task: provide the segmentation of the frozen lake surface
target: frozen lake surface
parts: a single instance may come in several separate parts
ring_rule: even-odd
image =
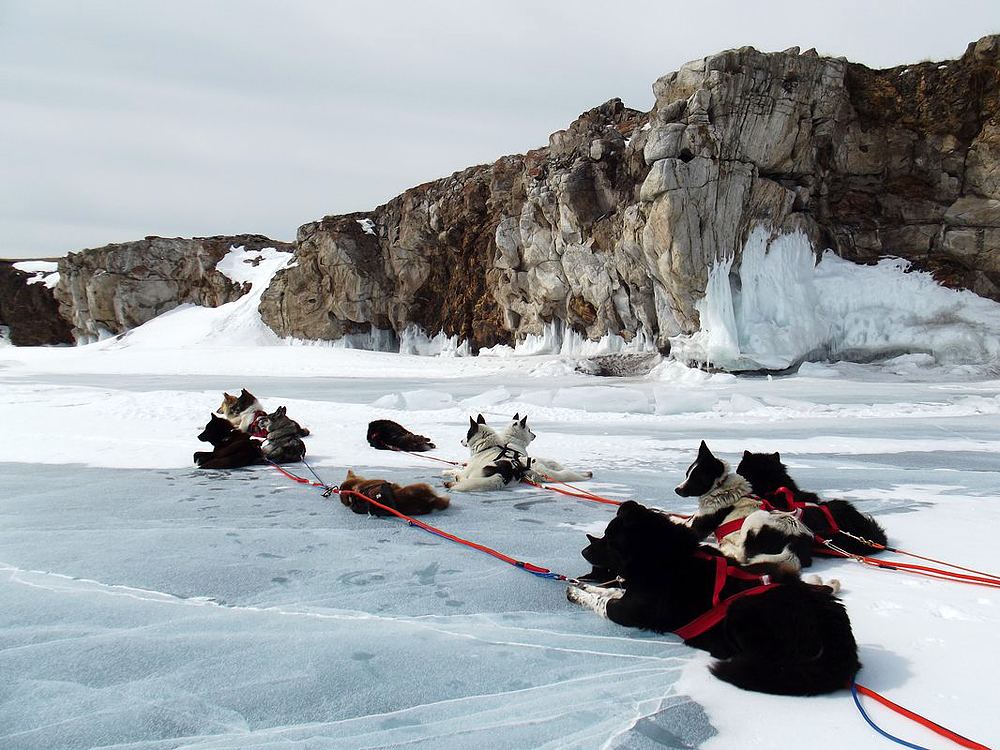
[[[264,466],[225,472],[198,471],[189,465],[196,434],[221,395],[247,384],[268,406],[289,402],[289,413],[310,428],[308,462],[325,483],[337,484],[349,466],[367,476],[440,485],[439,463],[372,450],[363,439],[368,419],[389,416],[438,441],[436,456],[458,460],[468,415],[482,410],[499,427],[515,411],[531,414],[538,454],[596,471],[589,490],[684,512],[694,506],[672,493],[702,438],[725,459],[736,462],[743,450],[778,450],[802,486],[852,500],[879,518],[897,544],[988,568],[997,517],[998,384],[994,381],[918,383],[848,377],[749,379],[681,386],[638,380],[614,381],[568,375],[548,380],[501,373],[484,378],[267,378],[83,375],[6,373],[3,408],[19,431],[7,431],[0,527],[0,746],[7,748],[229,748],[301,746],[329,748],[705,748],[788,741],[799,725],[742,727],[759,711],[794,705],[804,718],[834,717],[838,732],[813,738],[815,747],[865,746],[873,740],[846,693],[811,700],[749,695],[711,679],[706,658],[669,637],[618,627],[566,602],[563,584],[542,579],[392,519],[363,517]],[[992,641],[999,621],[994,590],[916,579],[825,560],[813,569],[840,578],[866,666],[861,680],[949,725],[952,700],[980,705],[1000,684],[975,654],[975,643]],[[614,510],[609,506],[526,487],[493,494],[452,494],[453,507],[424,519],[447,531],[571,577],[589,569],[579,554],[586,532],[600,532]],[[995,729],[970,707],[959,713],[958,728],[984,742]],[[603,412],[618,390],[637,411]],[[371,406],[388,396],[403,409]]]

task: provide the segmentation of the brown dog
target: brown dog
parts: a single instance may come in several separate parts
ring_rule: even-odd
[[[404,486],[381,479],[367,479],[356,474],[349,469],[346,477],[340,486],[340,501],[356,513],[383,516],[391,514],[387,511],[355,495],[347,493],[355,492],[370,498],[405,515],[420,515],[447,508],[451,502],[447,496],[437,495],[429,485],[424,483],[412,484]]]

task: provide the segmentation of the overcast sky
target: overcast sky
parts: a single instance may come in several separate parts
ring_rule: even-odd
[[[961,56],[969,41],[1000,30],[1000,0],[936,2],[760,2],[558,2],[534,1],[379,2],[190,0],[0,0],[0,257],[41,257],[153,235],[186,237],[251,232],[291,241],[299,224],[330,214],[372,209],[410,187],[498,157],[546,145],[548,134],[569,124],[581,112],[616,96],[635,109],[652,108],[651,83],[688,61],[743,44],[774,52],[794,45],[878,67]]]

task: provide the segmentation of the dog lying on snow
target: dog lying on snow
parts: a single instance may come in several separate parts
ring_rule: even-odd
[[[429,485],[424,483],[412,484],[404,486],[381,479],[367,479],[354,473],[350,468],[340,487],[341,492],[339,496],[342,503],[356,513],[380,516],[391,515],[388,512],[360,498],[344,492],[356,492],[409,516],[428,514],[435,510],[443,510],[449,506],[450,500],[447,496],[437,495]]]
[[[564,482],[581,481],[593,478],[593,471],[577,472],[566,468],[557,462],[550,459],[531,457],[531,468],[527,473],[527,477],[533,481],[538,482],[546,480]],[[511,424],[501,433],[500,438],[502,443],[524,457],[528,457],[528,445],[537,437],[527,426],[527,414],[522,418],[516,413]]]
[[[870,516],[862,513],[846,500],[823,501],[814,493],[801,490],[789,475],[777,452],[772,454],[745,451],[736,471],[750,483],[753,493],[779,510],[795,511],[805,525],[815,534],[852,554],[869,555],[881,551],[840,532],[846,532],[883,546],[887,544],[886,531]],[[821,547],[816,550],[817,555],[825,553]]]
[[[860,667],[855,640],[846,611],[830,587],[806,583],[782,567],[772,567],[773,581],[764,581],[737,568],[714,548],[701,544],[693,529],[629,500],[621,505],[600,539],[592,537],[582,556],[597,569],[616,574],[620,582],[613,589],[578,583],[567,588],[567,598],[621,625],[678,633],[688,645],[708,651],[717,660],[710,668],[714,675],[743,689],[786,695],[810,695],[826,693],[846,687]],[[725,574],[720,590],[720,570]]]
[[[728,464],[714,456],[702,440],[697,458],[687,470],[685,480],[674,489],[682,497],[698,497],[698,511],[687,523],[700,540],[714,532],[721,551],[744,565],[777,564],[796,572],[812,563],[813,533],[793,514],[764,510],[762,501],[754,495],[750,483],[740,475],[732,473]]]
[[[302,429],[297,422],[286,416],[286,406],[279,406],[275,412],[258,417],[256,421],[262,434],[266,436],[261,446],[261,450],[266,458],[275,463],[289,463],[302,461],[306,452],[305,444],[300,437]]]
[[[449,481],[445,481],[444,486],[454,491],[489,491],[502,489],[518,482],[530,468],[530,459],[524,460],[504,445],[502,439],[487,423],[480,413],[475,421],[470,415],[470,424],[466,437],[460,442],[470,449],[470,459],[461,469],[447,469],[442,473],[453,478]]]
[[[224,391],[222,402],[215,413],[220,414],[236,428],[244,432],[249,432],[251,425],[257,416],[266,414],[263,406],[255,396],[243,388],[239,396],[234,396]]]
[[[370,445],[377,449],[390,450],[394,448],[405,451],[418,452],[428,451],[437,447],[427,437],[415,434],[392,420],[374,420],[369,423],[367,430],[367,439]]]
[[[266,438],[266,433],[260,426],[260,419],[268,414],[260,401],[251,393],[243,388],[239,396],[234,396],[224,391],[223,401],[215,413],[223,415],[234,427],[255,437]],[[311,431],[296,424],[299,430],[298,437],[307,437]]]
[[[212,414],[202,433],[197,436],[200,441],[212,443],[214,449],[210,452],[195,452],[193,456],[194,461],[200,468],[215,469],[228,469],[265,463],[260,442],[254,439],[248,434],[237,429],[227,420]]]

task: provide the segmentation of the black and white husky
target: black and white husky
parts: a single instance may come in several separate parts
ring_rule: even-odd
[[[814,493],[801,490],[790,476],[778,453],[753,453],[745,451],[736,471],[750,483],[754,494],[780,509],[794,511],[806,526],[819,537],[850,553],[858,555],[868,555],[876,553],[887,544],[886,532],[881,525],[870,516],[861,512],[847,500],[839,499],[824,501]],[[824,548],[817,548],[817,554],[824,554]],[[875,543],[870,545],[860,539]]]
[[[796,571],[811,564],[814,541],[813,533],[792,513],[776,512],[763,509],[764,503],[754,495],[750,483],[738,474],[731,472],[729,465],[712,454],[703,440],[697,457],[687,470],[685,480],[674,489],[681,497],[698,497],[698,511],[687,523],[701,540],[714,533],[721,552],[747,566],[762,564],[782,565]]]
[[[596,568],[620,577],[613,588],[579,584],[568,587],[567,598],[620,625],[675,633],[691,646],[707,651],[718,660],[709,667],[714,675],[743,689],[786,695],[816,695],[846,688],[860,667],[856,643],[846,611],[829,586],[806,583],[780,566],[768,569],[763,577],[739,568],[713,548],[700,544],[694,531],[653,510],[629,500],[621,505],[600,539],[587,535],[590,543],[583,551],[584,558]]]
[[[497,432],[487,425],[483,416],[479,414],[475,420],[470,417],[470,424],[466,437],[460,442],[470,450],[470,458],[462,468],[445,470],[444,474],[454,478],[450,481],[445,481],[443,485],[453,491],[489,491],[503,489],[520,481],[529,467],[527,459],[523,459],[508,449]]]
[[[593,477],[593,471],[578,472],[566,468],[561,464],[551,459],[532,457],[528,478],[535,482],[546,481],[570,482],[587,480]],[[500,436],[503,444],[525,457],[528,457],[528,446],[537,436],[527,427],[527,415],[521,417],[516,412],[511,423]]]

